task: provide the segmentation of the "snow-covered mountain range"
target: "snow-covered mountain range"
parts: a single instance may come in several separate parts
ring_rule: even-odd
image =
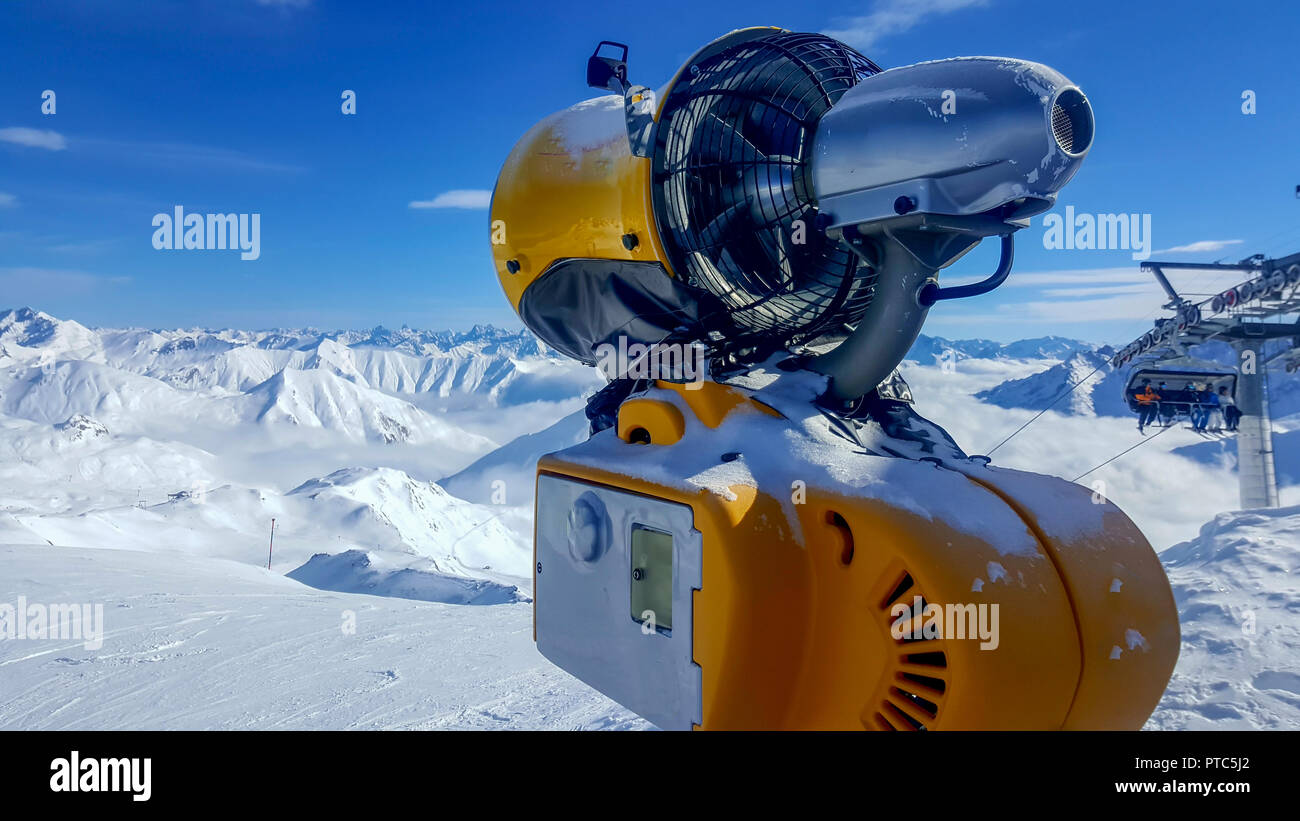
[[[29,309],[0,310],[0,543],[44,552],[14,561],[62,574],[53,545],[81,558],[101,551],[110,578],[148,566],[148,560],[107,558],[123,551],[152,553],[212,599],[221,585],[195,576],[241,565],[231,578],[291,604],[304,585],[316,595],[416,600],[422,607],[485,604],[490,617],[455,616],[465,630],[478,623],[490,642],[503,630],[528,631],[533,479],[537,457],[586,438],[585,397],[604,384],[597,372],[552,353],[529,333],[482,326],[464,332],[394,331],[96,329]],[[1210,441],[1178,428],[1109,464],[1102,461],[1142,442],[1120,397],[1126,373],[1111,370],[1105,348],[1056,336],[1006,343],[921,336],[903,366],[919,412],[947,428],[969,453],[993,452],[998,463],[1081,480],[1120,505],[1144,531],[1164,557],[1184,614],[1184,661],[1152,726],[1297,726],[1294,678],[1283,674],[1300,662],[1292,629],[1238,640],[1237,610],[1250,606],[1277,624],[1297,617],[1292,550],[1299,511],[1229,513],[1237,506],[1232,442]],[[1277,420],[1278,459],[1284,503],[1300,505],[1300,422],[1298,417]],[[638,726],[616,705],[565,688],[566,715],[583,715],[582,726]],[[1275,417],[1300,406],[1300,381],[1278,377],[1271,385]],[[22,726],[22,719],[0,707],[0,727]],[[1002,440],[1048,405],[1053,408],[1003,444]],[[546,680],[540,660],[527,666],[531,680]],[[1223,709],[1197,709],[1208,692]],[[68,583],[94,586],[89,576],[72,574]],[[1214,689],[1236,670],[1236,684]],[[32,669],[32,682],[52,672]]]
[[[554,355],[528,333],[481,326],[462,333],[375,329],[369,332],[95,329],[26,308],[0,311],[0,541],[184,552],[262,562],[273,517],[278,529],[272,565],[292,569],[319,553],[370,552],[369,565],[407,577],[418,571],[512,587],[527,581],[529,550],[520,511],[504,506],[489,508],[449,495],[434,480],[456,472],[515,436],[581,406],[584,394],[601,384],[594,372]]]

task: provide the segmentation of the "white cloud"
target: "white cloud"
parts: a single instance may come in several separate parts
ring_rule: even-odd
[[[1135,267],[1122,268],[1078,269],[1044,272],[1024,272],[1014,271],[1000,289],[1019,287],[1043,288],[1070,285],[1096,286],[1101,285],[1136,285],[1155,281],[1151,275]],[[943,285],[952,285],[972,283],[982,279],[988,274],[982,273],[980,275],[941,277]]]
[[[0,142],[7,142],[24,146],[42,148],[50,150],[62,150],[66,148],[66,140],[64,136],[55,131],[20,127],[0,128]]]
[[[991,296],[967,306],[952,306],[947,309],[950,322],[966,325],[1003,325],[1044,326],[1060,328],[1107,322],[1131,323],[1137,321],[1144,324],[1159,315],[1166,298],[1156,279],[1149,273],[1134,267],[1012,273],[1005,284]]]
[[[1132,295],[1137,294],[1153,296],[1158,298],[1164,293],[1154,279],[1149,277],[1148,281],[1131,284],[1088,286],[1068,288],[1046,288],[1041,291],[1043,296],[1058,298],[1070,298],[1115,295]]]
[[[1017,327],[1046,326],[1058,332],[1067,326],[1097,328],[1096,323],[1109,322],[1142,323],[1132,328],[1144,327],[1161,313],[1159,302],[1136,295],[1125,295],[1086,299],[1052,299],[990,305],[986,311],[966,313],[950,310],[943,318],[946,324],[996,326],[1002,330],[1013,324]],[[1125,330],[1121,344],[1132,338]],[[932,333],[931,326],[927,325],[926,333]],[[1116,340],[1112,337],[1108,341],[1113,344]]]
[[[1112,320],[1150,320],[1162,313],[1159,302],[1132,295],[1119,295],[1089,299],[1032,301],[1014,305],[1015,317],[1025,316],[1029,318],[1057,322],[1096,322]]]
[[[183,168],[200,167],[224,168],[239,171],[262,171],[280,173],[297,173],[305,170],[299,166],[260,159],[237,150],[196,144],[114,140],[98,138],[80,138],[78,142],[79,149],[102,154],[117,159],[148,163],[152,165]]]
[[[1112,284],[1135,284],[1153,281],[1152,275],[1135,267],[1092,269],[1075,269],[1045,272],[1013,272],[1005,285],[1021,287],[1049,287],[1069,284],[1096,285],[1101,283]]]
[[[0,207],[12,207],[17,205],[17,197],[10,193],[4,192],[0,192]]]
[[[1194,253],[1218,251],[1233,245],[1241,244],[1244,240],[1238,239],[1229,240],[1206,240],[1194,242],[1186,245],[1177,246],[1152,252],[1154,254],[1181,253]]]
[[[415,209],[434,209],[451,208],[475,210],[485,210],[490,206],[492,192],[487,190],[466,190],[458,189],[444,192],[439,194],[432,200],[411,201],[409,207]]]
[[[73,254],[98,254],[118,244],[118,239],[101,239],[99,240],[92,240],[69,242],[64,242],[50,246],[49,250],[54,253]]]
[[[877,0],[870,12],[864,15],[835,21],[836,28],[823,33],[863,50],[873,49],[880,40],[912,29],[928,18],[968,8],[985,6],[988,0]]]
[[[0,267],[0,290],[14,303],[29,302],[94,291],[104,286],[123,285],[131,282],[131,278],[124,276],[103,276],[79,270],[57,269],[34,267]]]

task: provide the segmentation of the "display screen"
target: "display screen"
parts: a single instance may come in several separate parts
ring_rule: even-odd
[[[641,624],[651,624],[658,630],[668,632],[672,627],[673,581],[673,538],[671,534],[634,524],[631,536],[631,617]]]

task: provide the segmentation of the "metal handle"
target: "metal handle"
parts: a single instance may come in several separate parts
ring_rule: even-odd
[[[1003,283],[1010,273],[1014,259],[1014,241],[1012,233],[1001,237],[1001,255],[998,267],[993,275],[981,281],[965,285],[949,287],[940,287],[934,282],[929,282],[921,288],[917,296],[918,301],[922,307],[928,308],[938,301],[974,296],[989,292]]]

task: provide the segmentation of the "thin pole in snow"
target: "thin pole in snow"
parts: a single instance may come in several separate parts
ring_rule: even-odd
[[[273,549],[273,544],[276,518],[271,518],[270,542],[268,552],[268,564],[267,569],[271,570],[271,557]]]

